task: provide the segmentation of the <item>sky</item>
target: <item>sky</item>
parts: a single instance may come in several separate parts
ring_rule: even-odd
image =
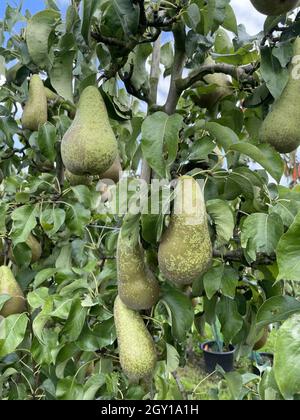
[[[231,4],[235,11],[237,16],[238,22],[244,24],[249,34],[253,35],[259,32],[262,28],[265,17],[254,10],[249,0],[231,0]],[[27,9],[33,14],[40,10],[43,10],[44,6],[44,0],[23,0],[23,12]],[[0,0],[0,20],[3,18],[5,9],[7,3],[14,7],[19,4],[19,0]],[[64,10],[70,2],[70,0],[56,0],[58,6]]]

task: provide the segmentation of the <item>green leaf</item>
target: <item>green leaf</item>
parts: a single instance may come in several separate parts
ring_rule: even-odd
[[[229,372],[224,374],[224,377],[228,386],[230,392],[232,396],[233,400],[240,400],[241,398],[242,391],[243,387],[243,381],[242,376],[240,373],[236,372]]]
[[[73,102],[73,60],[75,55],[75,51],[68,50],[70,51],[57,52],[54,59],[53,65],[49,73],[52,86],[61,97],[68,101]]]
[[[204,274],[203,279],[204,288],[208,299],[210,300],[221,287],[223,273],[224,271],[224,267],[223,263],[219,261],[215,261],[213,267],[212,267]]]
[[[231,343],[232,339],[236,336],[241,329],[243,325],[243,317],[239,314],[237,304],[234,300],[224,296],[222,296],[219,303],[218,302],[217,311],[218,317],[220,321],[221,325],[221,331],[223,335],[224,340],[227,344]]]
[[[270,209],[270,213],[277,213],[281,218],[285,227],[290,227],[294,220],[300,209],[300,203],[294,200],[280,200],[275,206]]]
[[[84,393],[83,400],[88,401],[96,400],[95,399],[95,397],[97,392],[106,382],[106,378],[105,374],[101,373],[97,373],[99,374],[93,374],[93,376],[88,379],[84,386]]]
[[[300,354],[299,350],[300,346],[300,315],[298,314],[293,316],[284,323],[279,330],[275,344],[274,361],[274,372],[275,378],[281,393],[286,400],[293,400],[295,395],[300,393]]]
[[[50,123],[47,122],[39,128],[37,140],[38,146],[43,156],[44,156],[52,162],[56,161],[55,160],[56,154],[55,146],[57,138],[56,132],[56,128]]]
[[[80,299],[75,299],[72,304],[68,319],[67,320],[61,333],[62,337],[70,342],[73,342],[77,340],[81,333],[84,325],[87,314],[87,309],[82,306]]]
[[[76,204],[72,205],[72,207],[68,207],[66,221],[67,226],[70,230],[73,233],[79,236],[83,234],[85,227],[85,226],[90,220],[91,215],[90,210],[87,209],[77,202]]]
[[[273,148],[268,145],[263,144],[258,146],[245,142],[241,142],[230,146],[230,150],[232,150],[246,155],[259,164],[279,183],[283,174],[284,167],[284,163],[279,153],[276,152]]]
[[[12,315],[0,321],[0,358],[1,358],[15,351],[24,339],[25,334],[28,322],[28,318],[26,314],[15,314],[17,315]]]
[[[166,371],[170,373],[174,372],[179,366],[180,357],[175,347],[167,343],[166,344],[167,352]]]
[[[273,213],[269,215],[261,213],[254,213],[246,218],[242,227],[241,240],[241,244],[245,251],[245,255],[251,260],[255,262],[257,253],[265,253],[270,256],[276,249],[278,242],[284,231],[282,220],[277,214]]]
[[[290,316],[300,311],[300,302],[296,299],[292,297],[288,296],[274,296],[269,299],[262,304],[258,311],[256,318],[257,328],[261,328],[270,324],[273,323],[285,321]]]
[[[216,229],[217,235],[217,246],[223,245],[229,242],[232,237],[235,224],[233,212],[230,206],[227,201],[216,199],[214,200],[209,200],[206,204],[207,211],[214,223]]]
[[[264,373],[262,378],[259,384],[259,393],[261,400],[283,400],[283,397],[282,397],[274,376],[274,369],[269,369],[264,372]]]
[[[199,7],[194,3],[193,3],[189,5],[186,11],[183,16],[186,24],[188,27],[196,30],[197,26],[200,22],[201,18]]]
[[[281,95],[288,81],[289,73],[287,69],[282,67],[279,61],[272,53],[272,49],[269,47],[265,47],[261,49],[261,64],[260,68],[261,74],[266,84],[272,95],[277,100]]]
[[[55,268],[47,268],[38,272],[35,277],[34,284],[34,285],[36,288],[40,286],[47,280],[54,276],[58,270]]]
[[[164,304],[168,311],[172,330],[172,335],[180,342],[184,342],[191,327],[193,323],[194,315],[193,307],[189,298],[185,295],[173,287],[165,283],[162,288],[162,295],[161,302]]]
[[[34,63],[38,66],[43,69],[47,67],[49,63],[49,38],[56,25],[59,23],[60,13],[56,11],[51,9],[47,9],[36,14],[29,20],[26,31],[26,41],[29,53]]]
[[[64,210],[59,208],[53,208],[51,209],[45,209],[42,213],[40,219],[41,226],[42,226],[45,232],[50,238],[55,234],[57,233],[64,223],[65,221],[66,214]]]
[[[77,383],[75,377],[68,377],[58,381],[57,387],[56,390],[56,396],[58,400],[65,400],[69,401],[74,400],[82,400],[83,398],[84,392],[83,385]]]
[[[179,135],[179,131],[182,125],[183,117],[177,114],[170,116],[162,112],[157,112],[146,118],[142,125],[142,140],[141,142],[143,155],[152,169],[162,178],[167,178],[167,167],[173,163],[177,154]]]
[[[21,243],[26,242],[31,231],[36,227],[37,223],[36,219],[38,215],[38,205],[32,206],[34,205],[26,205],[21,207],[20,207],[13,211],[11,215],[13,222],[12,237],[14,245]]]
[[[296,217],[293,223],[285,234],[283,234],[278,244],[276,251],[278,268],[279,268],[279,272],[277,280],[281,280],[300,281],[300,257],[299,259],[300,251],[300,211]]]
[[[220,124],[213,122],[207,122],[205,127],[212,137],[214,137],[219,146],[220,146],[227,152],[230,147],[234,144],[239,142],[239,139],[236,133],[228,127],[223,126]]]

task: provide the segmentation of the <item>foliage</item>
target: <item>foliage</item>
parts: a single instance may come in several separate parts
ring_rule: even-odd
[[[194,319],[199,319],[199,310],[193,306],[192,298],[199,298],[204,322],[219,326],[224,342],[236,344],[238,356],[249,355],[261,327],[273,322],[285,322],[277,339],[274,374],[266,373],[260,387],[260,397],[291,398],[300,392],[299,377],[286,382],[285,371],[288,366],[299,364],[295,358],[294,343],[288,344],[299,329],[299,301],[293,296],[282,296],[284,281],[299,282],[299,220],[300,196],[298,187],[289,188],[279,184],[284,172],[285,159],[270,147],[259,143],[259,128],[273,99],[280,95],[287,80],[287,66],[292,56],[291,39],[299,34],[299,18],[287,17],[278,36],[277,24],[268,19],[263,33],[251,38],[242,25],[238,25],[229,0],[119,1],[70,1],[65,19],[55,2],[46,1],[45,9],[34,16],[22,14],[21,7],[8,6],[0,25],[0,74],[4,77],[0,92],[0,167],[2,174],[0,214],[3,263],[9,263],[9,248],[14,249],[13,271],[27,298],[28,308],[27,314],[13,315],[0,322],[0,394],[2,399],[62,399],[177,399],[184,398],[172,373],[186,362],[186,345]],[[156,176],[170,181],[187,172],[203,182],[214,254],[213,266],[187,290],[180,290],[163,279],[157,268],[157,246],[166,223],[163,210],[170,203],[162,198],[160,214],[128,217],[123,225],[124,212],[113,212],[109,202],[102,199],[96,180],[90,185],[71,186],[64,178],[59,145],[73,118],[79,97],[85,87],[97,84],[103,96],[116,137],[130,195],[134,200],[141,161],[152,169]],[[132,384],[120,370],[112,307],[117,294],[116,251],[117,236],[122,225],[129,231],[140,224],[140,231],[149,264],[161,282],[161,299],[152,311],[143,314],[156,344],[159,359],[152,389],[146,383]],[[193,100],[194,87],[203,79],[203,63],[209,54],[232,78],[232,94],[224,98],[211,110],[201,109]],[[21,129],[21,109],[28,97],[28,76],[40,74],[53,95],[48,101],[48,121],[35,132]],[[249,398],[249,383],[259,381],[248,373],[224,375],[230,390],[230,399]],[[42,243],[42,259],[31,265],[31,251],[25,243],[31,232]],[[156,94],[157,83],[170,75],[172,79],[165,106],[159,106]],[[225,47],[227,33],[219,29],[226,29],[234,37],[230,48]],[[155,63],[159,38],[160,62]],[[110,191],[113,196],[121,187],[122,182]],[[0,297],[0,309],[8,297]],[[212,93],[217,86],[205,86]],[[159,75],[159,64],[164,73]]]

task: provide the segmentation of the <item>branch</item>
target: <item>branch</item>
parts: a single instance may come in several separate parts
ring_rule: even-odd
[[[209,74],[220,73],[226,74],[237,80],[248,81],[252,81],[254,80],[251,75],[255,68],[252,64],[247,65],[238,67],[236,66],[224,63],[217,63],[213,64],[203,65],[184,79],[178,80],[177,84],[177,88],[179,95],[185,90],[192,86],[197,82],[203,80],[204,77]]]
[[[222,251],[214,250],[212,255],[216,258],[220,258],[227,262],[240,262],[246,264],[248,264],[244,256],[244,253],[242,249],[236,249],[238,250],[228,251],[225,253],[220,252]],[[258,253],[257,256],[256,260],[250,265],[252,266],[267,265],[272,265],[276,260],[276,256],[275,254],[269,255],[262,253]]]
[[[174,61],[171,76],[171,80],[169,92],[167,100],[165,106],[165,112],[170,115],[174,114],[179,99],[182,91],[179,90],[177,86],[179,80],[182,80],[182,75],[186,60],[185,41],[186,35],[185,28],[184,24],[180,23],[175,26],[173,31],[174,39],[174,46],[175,50]]]
[[[122,48],[127,49],[128,47],[127,43],[125,41],[117,39],[117,38],[108,37],[104,36],[98,30],[96,31],[91,31],[91,35],[94,40],[96,40],[96,42],[100,43],[100,42],[110,46],[113,46]]]
[[[141,89],[137,89],[132,82],[132,77],[134,68],[133,64],[130,64],[130,69],[129,73],[124,73],[121,71],[119,71],[119,75],[122,81],[123,81],[127,91],[130,95],[134,96],[138,99],[144,101],[148,103],[149,101],[149,93],[146,89],[142,88]]]

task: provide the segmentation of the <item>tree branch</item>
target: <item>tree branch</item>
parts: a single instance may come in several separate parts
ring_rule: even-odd
[[[129,73],[124,73],[121,71],[119,71],[119,75],[125,86],[128,93],[140,100],[144,101],[148,103],[149,101],[149,93],[146,89],[140,88],[142,89],[137,89],[132,82],[132,77],[134,68],[133,64],[131,64]]]
[[[209,74],[220,73],[226,74],[237,80],[241,80],[254,81],[251,75],[255,67],[251,64],[243,66],[237,67],[236,66],[224,63],[216,63],[214,64],[207,64],[203,65],[195,71],[191,73],[188,77],[177,81],[177,86],[178,94],[180,94],[185,90],[192,86],[197,82],[203,80],[204,77]]]
[[[227,262],[240,262],[246,264],[248,264],[244,256],[244,253],[242,249],[238,249],[236,250],[228,251],[224,253],[220,251],[216,250],[213,251],[213,256],[216,258],[220,258]],[[256,260],[251,264],[250,263],[251,266],[268,265],[272,265],[276,260],[276,256],[275,254],[269,255],[262,253],[258,253],[257,256]]]
[[[103,36],[100,32],[101,31],[91,31],[91,35],[94,40],[99,43],[103,43],[107,45],[112,46],[118,47],[126,49],[128,48],[128,44],[125,41],[110,37]]]
[[[166,113],[170,115],[174,114],[179,99],[182,92],[178,89],[177,85],[179,80],[182,80],[182,75],[186,60],[185,44],[185,40],[186,36],[185,27],[183,23],[178,23],[174,28],[173,32],[174,38],[174,47],[175,49],[174,62],[171,75],[171,80],[169,92],[167,100],[164,108]]]

